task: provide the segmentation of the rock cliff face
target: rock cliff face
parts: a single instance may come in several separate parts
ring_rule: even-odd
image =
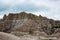
[[[40,15],[38,16],[32,14],[30,13],[22,12],[20,13],[10,13],[8,16],[4,15],[3,19],[0,19],[0,31],[7,32],[17,31],[21,32],[25,32],[34,33],[35,31],[44,32],[49,35],[60,32],[60,30],[58,29],[60,26],[60,21],[52,20],[54,19],[49,19]]]

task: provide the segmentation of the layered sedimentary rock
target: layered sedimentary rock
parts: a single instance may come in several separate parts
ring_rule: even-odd
[[[26,32],[33,33],[37,31],[40,32],[44,32],[49,35],[56,33],[58,33],[60,30],[59,31],[57,30],[60,26],[60,21],[55,20],[46,18],[47,17],[40,16],[42,15],[37,16],[31,13],[22,12],[20,13],[8,13],[10,14],[6,16],[5,14],[3,18],[3,19],[0,20],[0,31],[7,32],[17,31],[22,32]]]

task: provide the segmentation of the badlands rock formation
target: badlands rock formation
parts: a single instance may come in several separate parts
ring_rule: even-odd
[[[60,28],[59,30],[60,26],[60,21],[56,20],[50,19],[46,17],[40,16],[42,15],[37,16],[31,13],[22,12],[20,13],[9,13],[9,15],[4,15],[3,19],[0,19],[0,31],[5,32],[15,32],[13,31],[24,32],[35,33],[39,33],[44,32],[49,35],[60,32]]]

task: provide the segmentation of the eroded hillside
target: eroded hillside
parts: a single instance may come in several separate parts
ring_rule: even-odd
[[[0,19],[0,31],[7,32],[19,31],[20,32],[28,32],[33,34],[36,33],[37,30],[39,32],[37,33],[44,32],[49,35],[57,33],[60,33],[60,28],[59,30],[60,25],[60,21],[55,20],[51,19],[49,19],[46,17],[40,16],[42,15],[37,16],[31,13],[22,12],[20,13],[9,13],[9,15],[4,15],[3,19]]]

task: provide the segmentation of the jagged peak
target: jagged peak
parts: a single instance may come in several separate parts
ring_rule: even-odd
[[[24,12],[20,12],[20,15],[22,13],[23,14],[27,14],[27,13],[23,11]]]
[[[3,18],[3,19],[7,18],[8,19],[12,18],[11,19],[19,17],[17,18],[24,18],[28,17],[26,18],[38,19],[43,19],[44,21],[44,19],[48,20],[49,18],[41,16],[41,15],[38,16],[31,13],[29,13],[22,11],[24,12],[14,13],[9,13],[6,17],[6,13]]]

